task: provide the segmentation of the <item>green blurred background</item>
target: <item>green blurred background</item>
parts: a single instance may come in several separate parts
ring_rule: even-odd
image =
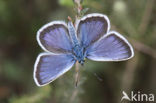
[[[84,66],[80,68],[81,74],[79,86],[75,89],[74,80],[75,70],[74,66],[71,70],[49,85],[42,87],[37,87],[33,79],[33,66],[36,58],[39,53],[43,52],[37,43],[36,38],[36,33],[39,28],[43,25],[51,21],[56,20],[63,20],[67,21],[67,16],[70,16],[74,19],[76,13],[74,9],[74,5],[72,0],[0,0],[0,103],[120,103],[122,95],[122,90],[129,94],[132,91],[144,93],[148,94],[151,93],[156,94],[156,24],[156,0],[83,0],[83,8],[90,8],[86,14],[96,12],[106,14],[110,18],[111,24],[111,29],[116,30],[125,36],[130,42],[133,46],[135,50],[135,57],[130,60],[121,62],[94,62],[87,60]]]

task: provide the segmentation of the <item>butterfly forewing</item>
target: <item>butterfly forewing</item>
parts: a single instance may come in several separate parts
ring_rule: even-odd
[[[90,45],[96,41],[101,37],[107,33],[110,28],[110,24],[109,20],[107,16],[101,14],[93,13],[94,14],[89,14],[80,19],[80,20],[77,24],[77,36],[80,42],[83,47],[86,47]]]
[[[38,57],[35,64],[34,71],[34,77],[35,81],[38,86],[43,86],[53,81],[66,72],[74,65],[75,61],[72,56],[71,54],[57,54],[59,55],[48,53],[41,53]]]
[[[87,49],[87,58],[95,61],[120,61],[129,59],[134,56],[133,51],[133,50],[131,46],[125,38],[118,33],[114,31],[107,33],[103,38],[102,38]]]
[[[71,43],[71,39],[70,41],[68,31],[67,25],[63,22],[59,21],[56,21],[49,23],[45,25],[38,31],[37,35],[37,39],[39,44],[45,51],[49,51],[55,53],[62,53],[71,52],[72,47]]]

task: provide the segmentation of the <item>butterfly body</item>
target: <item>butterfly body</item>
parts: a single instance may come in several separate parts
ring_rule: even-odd
[[[71,21],[69,21],[67,25],[64,21],[54,21],[47,24],[42,27],[41,28],[37,33],[37,40],[39,44],[41,47],[45,52],[40,54],[39,55],[36,60],[34,67],[34,77],[35,83],[39,86],[43,86],[53,81],[59,77],[72,68],[72,67],[76,62],[77,60],[82,66],[84,63],[84,59],[86,58],[90,60],[97,61],[122,61],[127,60],[133,57],[134,55],[133,49],[129,42],[125,39],[122,35],[115,31],[110,31],[110,22],[107,16],[102,14],[96,13],[92,13],[94,14],[89,14],[83,17],[79,20],[76,22],[75,27]]]
[[[77,35],[76,32],[75,28],[72,22],[70,20],[68,23],[68,27],[69,33],[73,46],[72,53],[73,55],[75,60],[79,62],[82,66],[83,65],[85,56],[85,50],[84,49],[79,42],[76,36]]]
[[[73,48],[73,53],[75,60],[76,60],[82,65],[83,65],[85,57],[85,51],[83,47],[82,49],[82,47],[78,45]]]

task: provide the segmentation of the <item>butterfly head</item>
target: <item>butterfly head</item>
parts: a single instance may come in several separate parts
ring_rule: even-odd
[[[76,45],[73,49],[73,53],[76,61],[77,60],[82,66],[84,64],[85,60],[84,61],[85,57],[85,52],[84,48],[80,47],[82,46]]]
[[[83,67],[85,60],[81,60],[79,61],[78,61]]]

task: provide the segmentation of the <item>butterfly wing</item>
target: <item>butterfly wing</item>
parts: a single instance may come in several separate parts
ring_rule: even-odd
[[[41,53],[37,58],[36,62],[34,66],[34,79],[37,85],[39,86],[43,86],[47,84],[48,84],[56,79],[60,76],[64,74],[66,72],[74,65],[75,61],[72,56],[71,54],[59,54],[55,55],[57,54],[45,53]]]
[[[129,59],[133,57],[134,56],[133,49],[131,45],[129,43],[123,36],[118,33],[114,31],[112,31],[110,32],[103,37],[98,41],[88,48],[87,49],[87,58],[95,61],[120,61]]]
[[[71,52],[72,47],[68,32],[67,26],[65,22],[61,21],[53,21],[55,22],[51,22],[47,24],[42,27],[41,28],[37,33],[37,40],[39,44],[42,48],[43,50],[48,51],[55,53],[60,53]]]
[[[96,41],[101,37],[107,33],[109,31],[110,27],[110,22],[107,16],[102,14],[94,13],[93,14],[89,14],[80,19],[80,22],[79,20],[76,27],[77,29],[77,36],[80,42],[83,47],[86,47],[90,45]]]

